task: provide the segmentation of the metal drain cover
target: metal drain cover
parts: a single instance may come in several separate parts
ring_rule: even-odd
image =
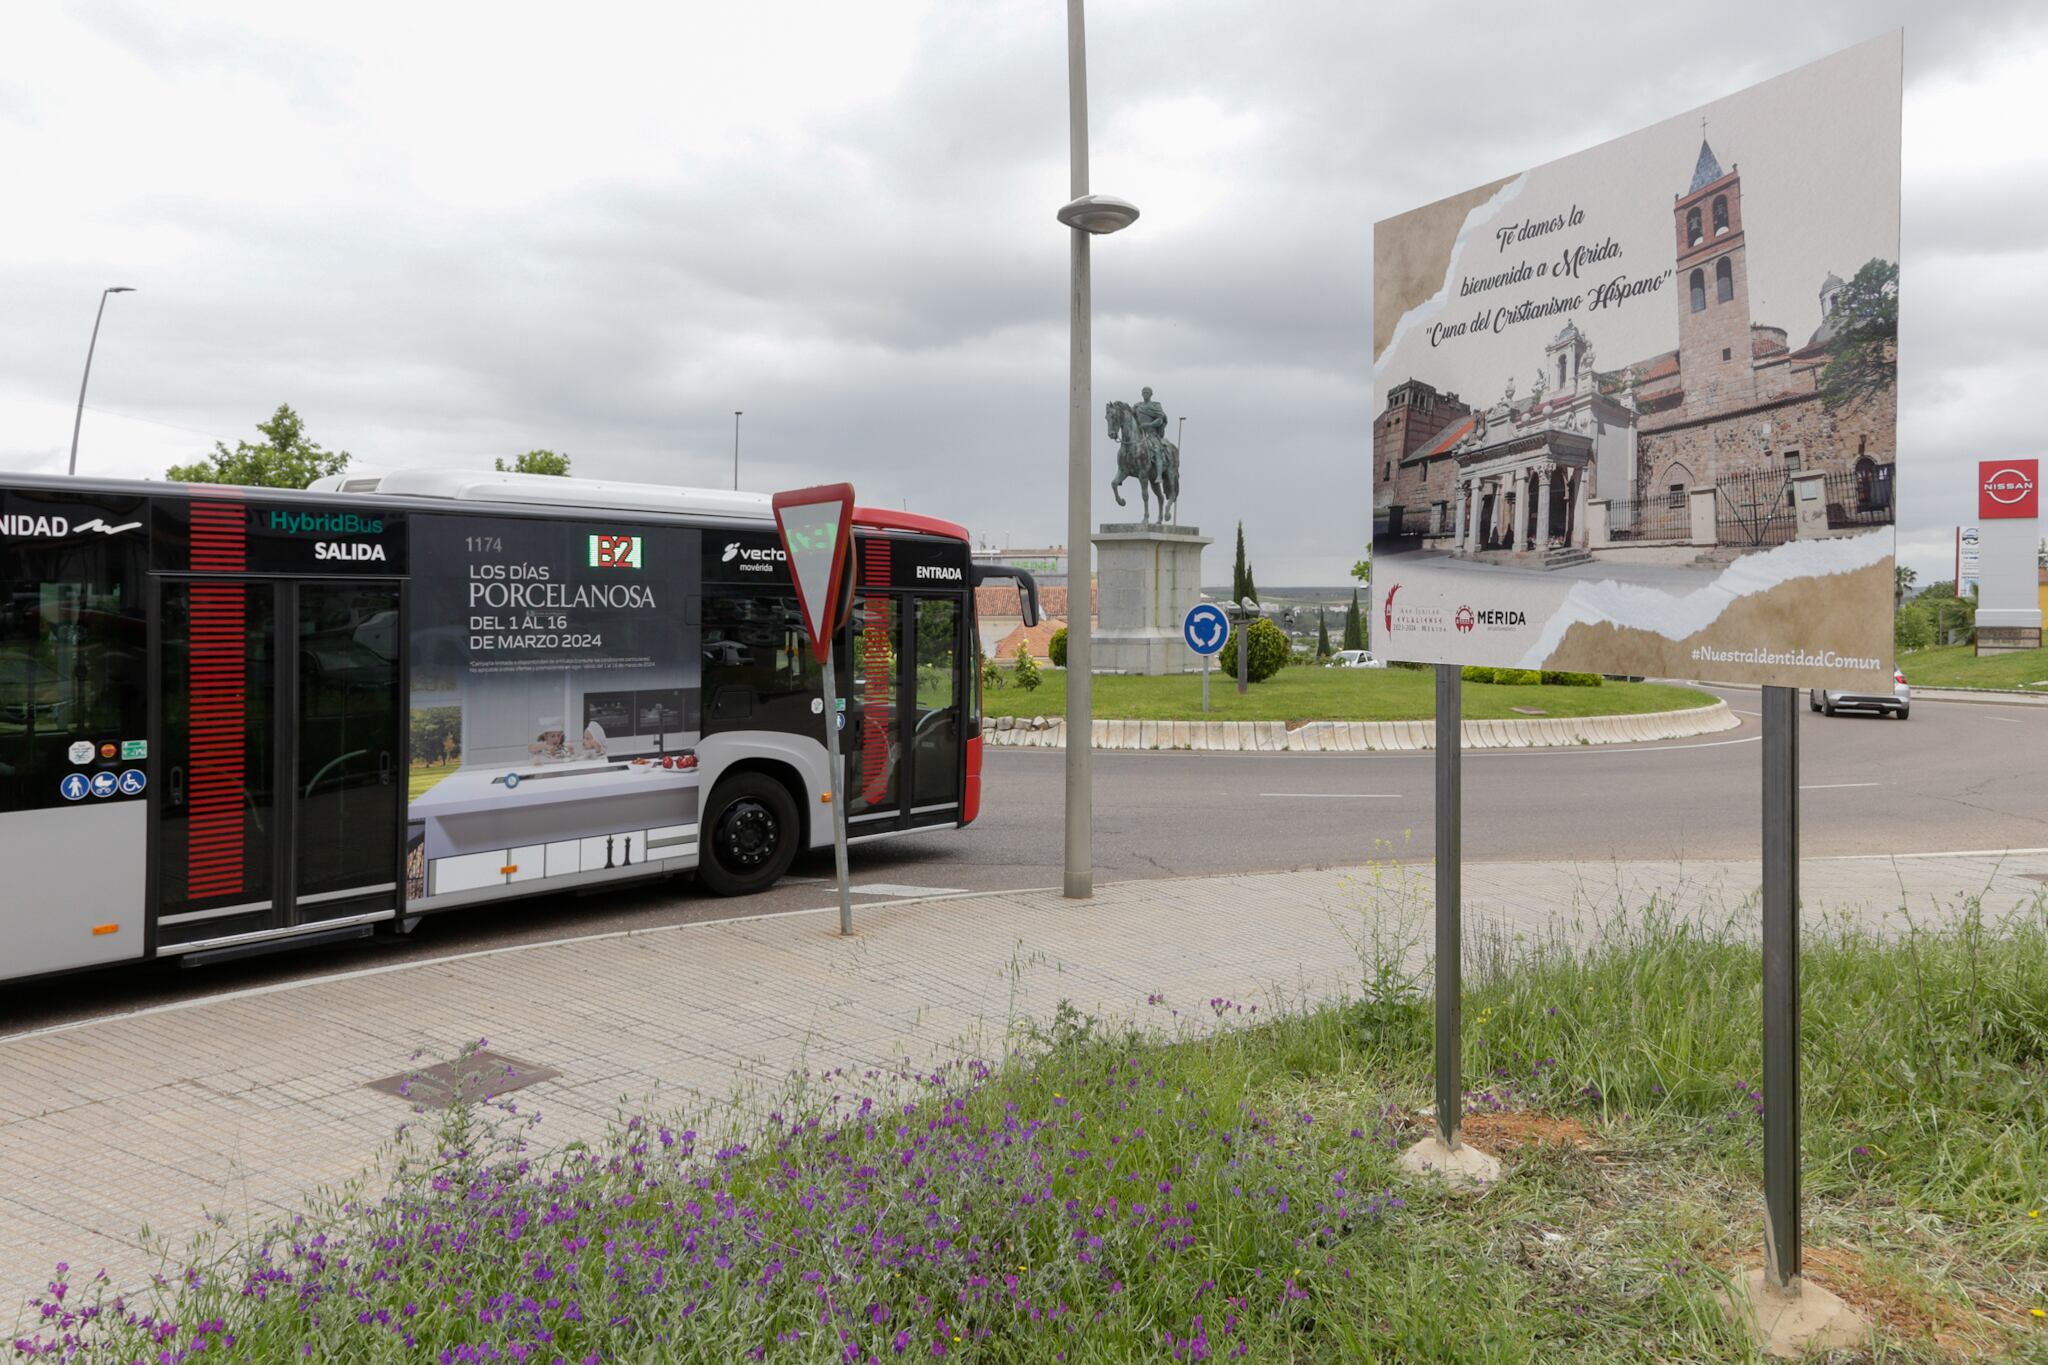
[[[446,1108],[458,1103],[473,1103],[505,1094],[563,1074],[559,1070],[526,1062],[491,1051],[478,1051],[456,1062],[446,1062],[368,1082],[368,1088],[403,1098],[413,1104],[434,1108]]]

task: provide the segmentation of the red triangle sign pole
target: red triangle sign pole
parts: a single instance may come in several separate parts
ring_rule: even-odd
[[[829,785],[823,800],[830,805],[840,909],[840,934],[850,936],[853,930],[839,732],[845,721],[836,686],[832,641],[848,594],[854,490],[849,484],[841,483],[775,493],[771,501],[778,531],[813,647],[821,661]]]

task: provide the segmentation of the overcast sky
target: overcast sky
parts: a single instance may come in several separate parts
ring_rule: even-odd
[[[1064,8],[1057,0],[613,5],[19,4],[0,10],[0,469],[62,470],[98,291],[122,283],[101,335],[81,447],[81,472],[144,477],[244,436],[282,400],[359,466],[479,466],[537,445],[572,453],[579,475],[728,486],[738,408],[743,487],[763,490],[849,476],[864,499],[954,518],[1000,545],[1063,541],[1068,242],[1051,213],[1068,196]],[[1094,189],[1136,201],[1144,217],[1095,249],[1095,405],[1151,385],[1173,419],[1185,415],[1183,517],[1219,537],[1204,578],[1220,576],[1240,516],[1262,585],[1339,584],[1369,536],[1370,231],[1375,220],[1630,130],[1905,24],[1900,555],[1927,579],[1949,577],[1953,525],[1973,515],[1976,459],[2039,453],[2048,330],[2048,8],[2035,4],[1404,5],[1095,0],[1088,11]],[[1096,520],[1123,518],[1106,493],[1115,450],[1097,428]]]

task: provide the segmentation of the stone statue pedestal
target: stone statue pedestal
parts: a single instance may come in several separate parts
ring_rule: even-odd
[[[1200,599],[1200,561],[1203,548],[1212,541],[1195,527],[1124,524],[1102,524],[1094,538],[1097,585],[1097,620],[1091,643],[1093,672],[1157,675],[1197,670],[1200,665],[1182,639],[1182,618]],[[1072,574],[1069,584],[1084,581]]]

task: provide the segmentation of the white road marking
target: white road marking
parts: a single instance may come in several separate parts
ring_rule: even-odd
[[[1803,791],[1810,790],[1826,790],[1852,788],[1875,787],[1883,784],[1877,782],[1862,782],[1858,783],[1804,784],[1798,789]]]
[[[1307,799],[1405,799],[1399,794],[1331,793],[1290,792],[1261,792],[1260,797]]]
[[[2012,718],[1999,716],[1985,716],[1981,718],[1999,723],[2020,724],[2025,723],[2017,718]]]
[[[1674,744],[1627,747],[1611,744],[1524,750],[1464,750],[1465,756],[1470,759],[1539,758],[1562,756],[1623,756],[1636,754],[1709,748],[1761,743],[1762,735],[1692,744]],[[1386,754],[1390,757],[1411,757],[1434,758],[1434,753]]]
[[[1740,738],[1689,744],[1663,744],[1632,746],[1616,743],[1523,749],[1464,749],[1465,758],[1476,760],[1596,755],[1612,756],[1762,743],[1761,734]],[[1215,756],[1321,759],[1341,751],[1287,751],[1253,752],[1209,750],[1096,750],[1122,757],[1143,757],[1149,760],[1178,759],[1192,761]],[[1372,750],[1348,755],[1379,760],[1417,759],[1434,760],[1434,750]],[[1048,759],[1058,759],[1061,750],[1001,749],[1000,754],[1024,756],[1036,755]]]
[[[1729,708],[1734,714],[1743,715],[1761,718],[1762,713],[1758,711],[1753,711],[1736,708]]]
[[[887,883],[869,883],[851,886],[851,890],[856,894],[877,895],[904,898],[915,898],[966,894],[962,889],[929,887]]]
[[[1981,857],[2007,858],[2011,857],[2048,855],[2048,847],[2029,848],[1981,849],[1915,853],[1894,853],[1859,855],[1826,855],[1805,859],[1809,861],[1901,860],[1914,859]]]

